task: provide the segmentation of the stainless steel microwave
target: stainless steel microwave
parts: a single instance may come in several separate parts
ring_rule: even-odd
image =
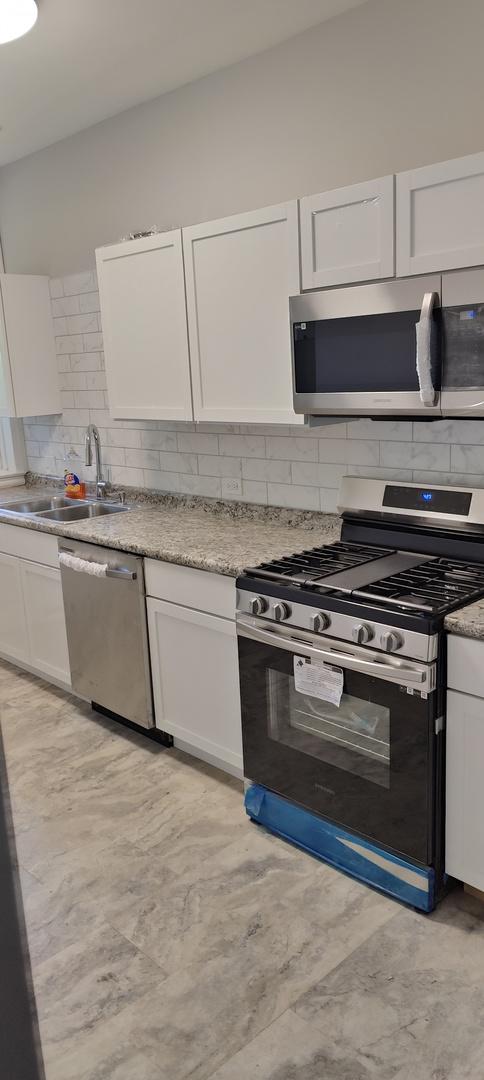
[[[484,417],[484,268],[447,273],[442,275],[442,384],[441,401],[442,415],[446,417],[476,418]]]
[[[374,284],[308,293],[292,298],[290,304],[293,341],[294,411],[311,415],[394,417],[405,416],[421,419],[438,419],[444,417],[484,417],[484,268],[480,268]]]
[[[296,412],[315,415],[364,416],[387,416],[424,415],[429,418],[441,415],[440,389],[441,385],[440,274],[422,277],[304,294],[290,299],[293,346],[293,370],[294,408]]]

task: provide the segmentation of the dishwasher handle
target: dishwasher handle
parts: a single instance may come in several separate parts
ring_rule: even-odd
[[[137,576],[136,572],[123,567],[117,568],[113,568],[106,564],[91,560],[85,560],[73,554],[69,549],[59,548],[59,564],[67,569],[97,577],[116,578],[131,581],[136,580]]]

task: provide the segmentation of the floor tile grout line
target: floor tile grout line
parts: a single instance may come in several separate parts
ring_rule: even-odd
[[[395,918],[402,914],[398,912],[390,912],[388,919],[366,935],[362,941],[351,949],[347,955],[326,971],[322,978],[318,978],[317,982],[308,987],[276,1015],[272,1017],[270,1023],[261,1028],[253,1038],[244,1042],[238,1050],[223,1059],[205,1080],[213,1080],[219,1070],[229,1063],[232,1059],[245,1050],[271,1027],[276,1023],[288,1012],[294,1012],[298,1001],[303,998],[315,987],[324,982],[328,975],[332,975],[357,952],[362,946],[367,944],[379,931]],[[321,1031],[317,1024],[303,1016],[296,1014],[301,1023],[306,1025],[311,1029]]]

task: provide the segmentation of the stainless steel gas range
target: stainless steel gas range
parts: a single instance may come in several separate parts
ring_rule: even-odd
[[[254,820],[336,866],[421,909],[431,911],[445,887],[443,821],[446,640],[443,621],[447,613],[484,595],[484,491],[402,484],[345,477],[339,494],[343,520],[341,540],[247,570],[237,581],[237,622],[247,814]]]

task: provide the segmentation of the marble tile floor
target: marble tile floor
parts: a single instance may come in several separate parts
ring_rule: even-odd
[[[176,751],[167,750],[92,713],[86,704],[0,661],[0,717],[6,753],[22,887],[47,1080],[363,1080],[484,1080],[484,906],[456,889],[432,916],[424,917],[377,894],[250,824],[243,811],[240,783]]]

